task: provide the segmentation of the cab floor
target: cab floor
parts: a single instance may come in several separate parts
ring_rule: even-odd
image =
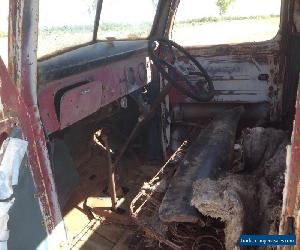
[[[129,249],[129,245],[132,238],[136,234],[135,227],[111,223],[103,217],[98,216],[87,212],[85,204],[92,200],[97,200],[97,206],[109,209],[111,205],[110,198],[102,192],[107,185],[107,165],[104,155],[100,155],[92,156],[89,161],[77,168],[80,176],[80,183],[73,192],[67,204],[64,209],[64,221],[68,239],[71,249]],[[129,213],[129,206],[133,198],[136,196],[144,182],[150,180],[156,173],[160,166],[156,165],[148,165],[144,162],[136,157],[137,154],[132,154],[123,158],[121,163],[121,167],[119,171],[119,185],[126,188],[128,192],[125,196],[120,199],[120,208],[125,209],[125,215]]]

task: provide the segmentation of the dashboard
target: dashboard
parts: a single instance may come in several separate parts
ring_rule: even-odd
[[[38,63],[38,102],[42,121],[47,134],[61,130],[83,119],[96,112],[101,108],[123,97],[148,84],[151,80],[150,62],[148,56],[148,41],[142,40],[140,41],[123,41],[101,42],[73,50],[43,61]]]

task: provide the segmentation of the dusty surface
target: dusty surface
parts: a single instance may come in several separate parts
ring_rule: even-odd
[[[242,138],[242,146],[244,151],[245,169],[239,174],[232,175],[216,180],[199,180],[194,183],[192,205],[196,207],[201,214],[215,218],[221,218],[225,223],[225,237],[226,249],[234,249],[238,242],[241,233],[250,234],[278,234],[278,230],[281,207],[282,194],[284,182],[285,160],[286,155],[287,135],[282,131],[273,129],[256,128],[244,130]]]
[[[198,248],[202,244],[209,244],[215,249],[225,249],[223,244],[226,243],[226,249],[234,249],[241,233],[258,234],[277,234],[281,204],[282,187],[285,164],[285,147],[287,142],[285,133],[277,130],[257,128],[249,130],[244,130],[242,139],[240,142],[245,163],[238,173],[230,174],[217,180],[199,180],[194,183],[192,204],[199,212],[199,223],[162,223],[159,219],[158,210],[166,189],[165,176],[152,187],[146,184],[158,173],[159,167],[155,166],[144,165],[141,157],[133,152],[122,160],[122,167],[120,173],[121,185],[130,189],[123,199],[119,199],[120,207],[125,209],[128,216],[130,203],[139,192],[154,188],[156,191],[142,211],[142,216],[146,216],[143,221],[144,225],[161,234],[166,239],[186,249]],[[81,183],[74,192],[65,211],[64,219],[72,249],[100,249],[127,249],[170,249],[149,234],[144,235],[142,229],[135,226],[126,226],[98,216],[87,213],[84,201],[87,200],[87,205],[108,208],[112,205],[109,198],[102,192],[106,185],[106,164],[102,155],[92,155],[91,159],[80,166],[79,171],[81,178]],[[173,170],[169,173],[174,172],[174,166],[170,166]],[[259,155],[261,149],[265,153]],[[258,144],[261,147],[257,153]],[[256,155],[252,159],[251,154]]]
[[[165,223],[159,219],[159,209],[163,198],[166,192],[166,188],[173,176],[176,170],[185,157],[186,149],[191,143],[184,143],[179,149],[151,180],[144,184],[138,196],[132,201],[131,208],[132,213],[135,219],[141,227],[141,232],[136,236],[139,240],[132,249],[180,249],[184,250],[195,249],[207,249],[224,250],[224,223],[214,219],[202,216],[198,214],[197,219],[197,223]],[[195,130],[195,135],[199,133]],[[194,136],[189,136],[190,138],[194,138]]]
[[[81,179],[80,183],[73,193],[64,211],[64,220],[69,241],[72,249],[128,249],[132,238],[135,232],[135,227],[121,225],[117,223],[106,220],[102,217],[93,214],[94,218],[87,211],[84,202],[88,205],[95,204],[99,207],[106,209],[110,209],[111,203],[110,198],[102,192],[105,189],[107,181],[106,177],[107,175],[106,163],[103,156],[93,156],[89,161],[81,165],[78,169]],[[132,199],[137,193],[145,181],[152,177],[157,170],[156,166],[142,165],[137,158],[126,157],[122,163],[123,168],[120,172],[122,181],[121,185],[129,189],[129,193],[119,201],[120,207],[126,210],[125,216],[129,214],[129,205]]]

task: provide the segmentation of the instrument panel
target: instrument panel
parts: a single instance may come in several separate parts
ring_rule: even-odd
[[[96,112],[101,108],[123,97],[148,84],[151,80],[150,64],[147,52],[145,51],[121,60],[97,67],[93,69],[54,80],[40,86],[38,92],[38,100],[41,117],[47,134],[50,134],[56,131],[61,130],[79,121]]]

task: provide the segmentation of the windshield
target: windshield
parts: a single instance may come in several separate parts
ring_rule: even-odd
[[[40,57],[66,48],[75,46],[90,42],[92,38],[94,22],[96,10],[96,4],[97,0],[40,0],[39,15],[39,26],[38,49],[38,57]]]
[[[103,40],[108,38],[119,39],[130,39],[145,38],[149,36],[151,30],[155,15],[158,3],[158,0],[126,0],[128,1],[120,0],[104,0],[103,2],[98,33],[98,39]]]
[[[94,24],[96,12],[96,8],[98,0],[40,0],[39,34],[38,47],[38,58],[61,50],[93,41]],[[103,0],[97,37],[98,40],[115,39],[134,39],[147,38],[151,30],[159,0]]]

